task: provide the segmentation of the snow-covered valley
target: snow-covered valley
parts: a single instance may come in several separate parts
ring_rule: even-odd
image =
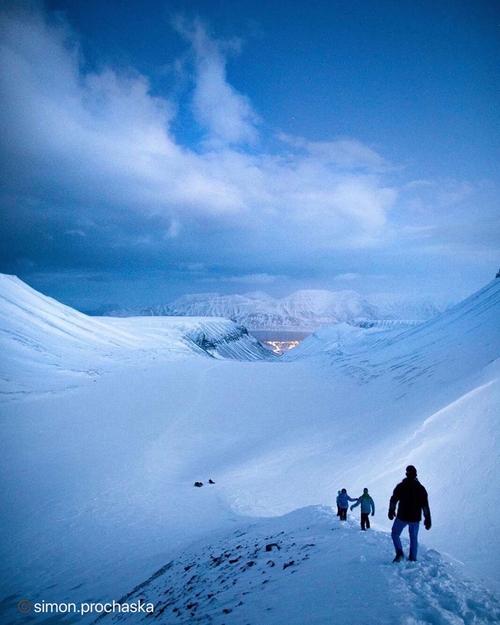
[[[3,609],[2,623],[18,622],[14,607],[21,596],[36,601],[89,601],[120,599],[172,560],[172,566],[140,589],[160,605],[169,587],[176,600],[158,615],[159,622],[268,623],[331,623],[338,617],[353,623],[484,623],[498,621],[498,603],[480,584],[498,591],[498,521],[495,502],[498,498],[498,423],[500,399],[499,332],[500,280],[494,280],[468,299],[427,322],[410,328],[363,328],[342,324],[320,330],[283,358],[274,358],[238,325],[221,319],[147,317],[124,319],[87,317],[34,291],[15,278],[2,276],[0,287],[2,454],[0,464],[5,507],[2,517]],[[423,551],[422,562],[393,569],[387,510],[389,496],[411,461],[429,492],[434,527],[420,537],[430,551]],[[353,523],[341,528],[329,509],[305,506],[333,506],[337,490],[344,486],[355,496],[367,485],[376,503],[375,529],[365,537]],[[242,591],[243,573],[235,577],[229,562],[222,582],[207,564],[210,555],[238,548],[233,537],[250,526],[259,561],[246,572],[249,588]],[[220,587],[216,601],[184,595],[183,567],[198,562],[203,588]],[[282,560],[267,576],[262,551],[264,541],[285,532],[279,557],[296,561],[284,570]],[[184,601],[198,604],[193,617],[183,603],[182,616],[171,611]],[[83,622],[75,615],[66,617],[39,622]],[[202,488],[192,488],[196,479],[206,483]]]

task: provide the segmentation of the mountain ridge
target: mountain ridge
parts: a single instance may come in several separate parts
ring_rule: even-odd
[[[321,327],[347,322],[355,324],[368,321],[393,320],[424,321],[440,313],[441,309],[428,300],[416,300],[412,302],[392,297],[384,299],[380,296],[372,298],[365,297],[353,290],[334,291],[315,289],[301,289],[281,298],[275,298],[263,292],[226,295],[213,292],[184,295],[169,303],[151,306],[118,308],[106,307],[96,310],[92,314],[120,317],[133,316],[206,316],[227,318],[252,330],[267,330],[272,329],[313,331]]]

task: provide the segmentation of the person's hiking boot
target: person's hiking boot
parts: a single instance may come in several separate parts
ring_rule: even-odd
[[[397,563],[402,561],[403,559],[404,561],[404,555],[402,552],[398,552],[393,560],[394,563]]]
[[[416,556],[410,555],[408,559],[408,560],[412,562],[416,562],[417,560]]]

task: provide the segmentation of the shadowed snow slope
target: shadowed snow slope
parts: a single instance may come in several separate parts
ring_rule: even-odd
[[[20,598],[51,601],[114,600],[172,560],[176,572],[187,551],[199,563],[221,549],[236,529],[255,520],[256,531],[275,536],[282,530],[300,535],[289,556],[302,541],[321,544],[327,552],[324,564],[311,547],[309,559],[268,582],[285,600],[277,603],[267,591],[257,592],[253,571],[247,570],[250,595],[241,595],[241,614],[254,615],[244,623],[293,623],[293,598],[302,593],[309,623],[332,623],[331,615],[350,614],[349,623],[487,623],[490,617],[479,606],[494,606],[483,592],[461,582],[453,570],[424,550],[421,564],[396,569],[382,565],[393,558],[388,536],[343,530],[331,532],[322,522],[324,511],[262,522],[254,518],[278,516],[306,506],[334,503],[337,490],[345,485],[353,497],[368,486],[378,508],[374,521],[379,530],[389,528],[386,512],[393,486],[403,477],[405,464],[414,463],[429,493],[434,528],[420,535],[425,544],[465,563],[465,573],[498,588],[499,475],[498,446],[500,390],[499,335],[500,279],[437,318],[404,332],[343,327],[324,330],[298,348],[294,360],[262,360],[244,332],[226,320],[150,318],[92,319],[41,295],[13,277],[0,280],[0,322],[3,357],[1,418],[0,475],[5,510],[0,519],[0,533],[10,538],[1,545],[3,608],[2,625],[15,622],[15,603]],[[394,583],[395,591],[369,621],[353,621],[356,610],[367,610],[360,593],[373,598],[364,573],[382,593]],[[335,573],[338,586],[327,584],[337,549],[344,574]],[[236,612],[232,591],[224,589],[220,602]],[[302,515],[312,514],[310,535],[303,531]],[[220,356],[233,345],[239,349],[231,360]],[[442,574],[451,591],[446,596],[438,580]],[[174,588],[183,601],[182,577]],[[318,615],[313,590],[316,580],[318,588]],[[204,488],[192,488],[195,480],[206,482]],[[403,617],[395,600],[408,607]],[[204,602],[199,614],[214,607]]]

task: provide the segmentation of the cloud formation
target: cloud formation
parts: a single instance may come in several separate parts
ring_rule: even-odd
[[[42,189],[49,194],[64,193],[69,201],[76,204],[111,205],[168,216],[181,226],[168,226],[170,235],[180,232],[186,215],[221,218],[235,214],[256,222],[282,212],[298,223],[319,218],[332,234],[349,220],[363,234],[373,234],[384,223],[386,212],[394,200],[395,191],[382,183],[378,175],[371,173],[346,173],[344,169],[378,166],[382,159],[358,142],[346,141],[335,144],[306,144],[306,154],[285,149],[278,155],[240,149],[242,144],[258,142],[258,117],[245,97],[238,93],[227,83],[222,45],[210,38],[200,22],[182,26],[182,33],[192,47],[195,60],[193,103],[197,121],[206,129],[208,142],[194,149],[180,145],[170,131],[176,108],[174,102],[151,96],[147,78],[131,70],[127,74],[105,67],[98,73],[85,73],[77,42],[64,24],[47,22],[39,12],[3,15],[1,27],[2,43],[0,60],[2,67],[3,153],[11,167],[9,174],[10,182],[18,188]],[[341,162],[342,172],[335,166]]]
[[[190,45],[193,53],[195,69],[195,86],[193,96],[193,108],[196,119],[207,134],[206,143],[215,147],[221,147],[225,145],[254,144],[258,139],[258,125],[260,120],[258,114],[254,111],[248,98],[237,92],[226,80],[226,58],[223,50],[237,52],[239,47],[239,41],[218,42],[209,36],[206,28],[198,18],[191,22],[178,16],[174,21],[174,26]]]
[[[63,23],[36,10],[4,11],[0,23],[1,158],[4,164],[2,205],[6,220],[2,260],[9,268],[21,263],[42,270],[45,264],[56,268],[161,267],[193,263],[214,266],[232,282],[236,270],[246,282],[272,282],[272,276],[313,268],[339,250],[357,250],[386,246],[400,226],[392,216],[405,189],[395,183],[391,165],[372,147],[350,137],[318,142],[277,132],[277,149],[265,150],[261,134],[261,119],[248,98],[229,85],[226,72],[228,54],[237,54],[239,43],[216,41],[201,21],[175,20],[175,28],[189,47],[192,63],[191,111],[204,137],[198,145],[182,145],[173,130],[179,102],[152,95],[148,78],[131,68],[126,71],[108,67],[88,72],[75,34]],[[410,189],[415,195],[419,184]]]

